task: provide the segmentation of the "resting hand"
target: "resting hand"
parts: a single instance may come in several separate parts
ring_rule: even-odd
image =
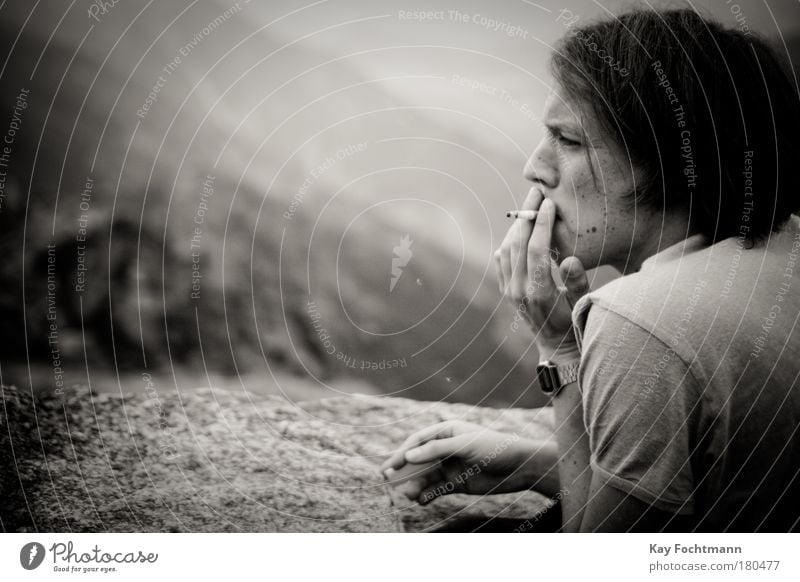
[[[381,468],[390,481],[393,472],[408,463],[420,464],[432,461],[441,461],[439,467],[432,471],[411,479],[402,485],[406,496],[425,504],[442,495],[453,493],[481,494],[514,491],[531,488],[534,480],[527,468],[542,450],[553,455],[555,448],[554,443],[534,441],[484,428],[478,425],[462,421],[447,421],[426,428],[411,435],[383,464]]]

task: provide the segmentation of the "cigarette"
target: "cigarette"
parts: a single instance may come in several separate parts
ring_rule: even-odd
[[[507,212],[507,217],[511,218],[527,220],[535,220],[539,212],[535,210],[512,210]]]

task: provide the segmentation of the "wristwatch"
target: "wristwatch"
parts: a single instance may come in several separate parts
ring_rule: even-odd
[[[559,364],[546,360],[537,365],[536,370],[541,389],[546,395],[555,395],[564,386],[578,380],[578,372],[580,360],[574,360],[568,363]]]

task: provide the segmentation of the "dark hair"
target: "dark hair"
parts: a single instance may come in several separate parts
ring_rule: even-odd
[[[747,30],[728,30],[688,9],[661,11],[634,10],[607,21],[572,28],[553,50],[551,65],[555,78],[568,95],[588,105],[602,127],[613,136],[641,172],[631,201],[666,210],[682,207],[690,209],[692,226],[715,242],[735,235],[751,243],[779,229],[800,205],[800,113],[797,90],[781,60],[765,42]]]

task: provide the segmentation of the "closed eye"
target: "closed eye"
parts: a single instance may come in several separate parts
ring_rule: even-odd
[[[568,147],[572,147],[581,146],[580,142],[573,140],[569,139],[562,135],[556,136],[558,142],[563,146]]]
[[[547,125],[546,127],[551,136],[561,147],[574,148],[580,146],[582,142],[565,137],[560,127]]]

